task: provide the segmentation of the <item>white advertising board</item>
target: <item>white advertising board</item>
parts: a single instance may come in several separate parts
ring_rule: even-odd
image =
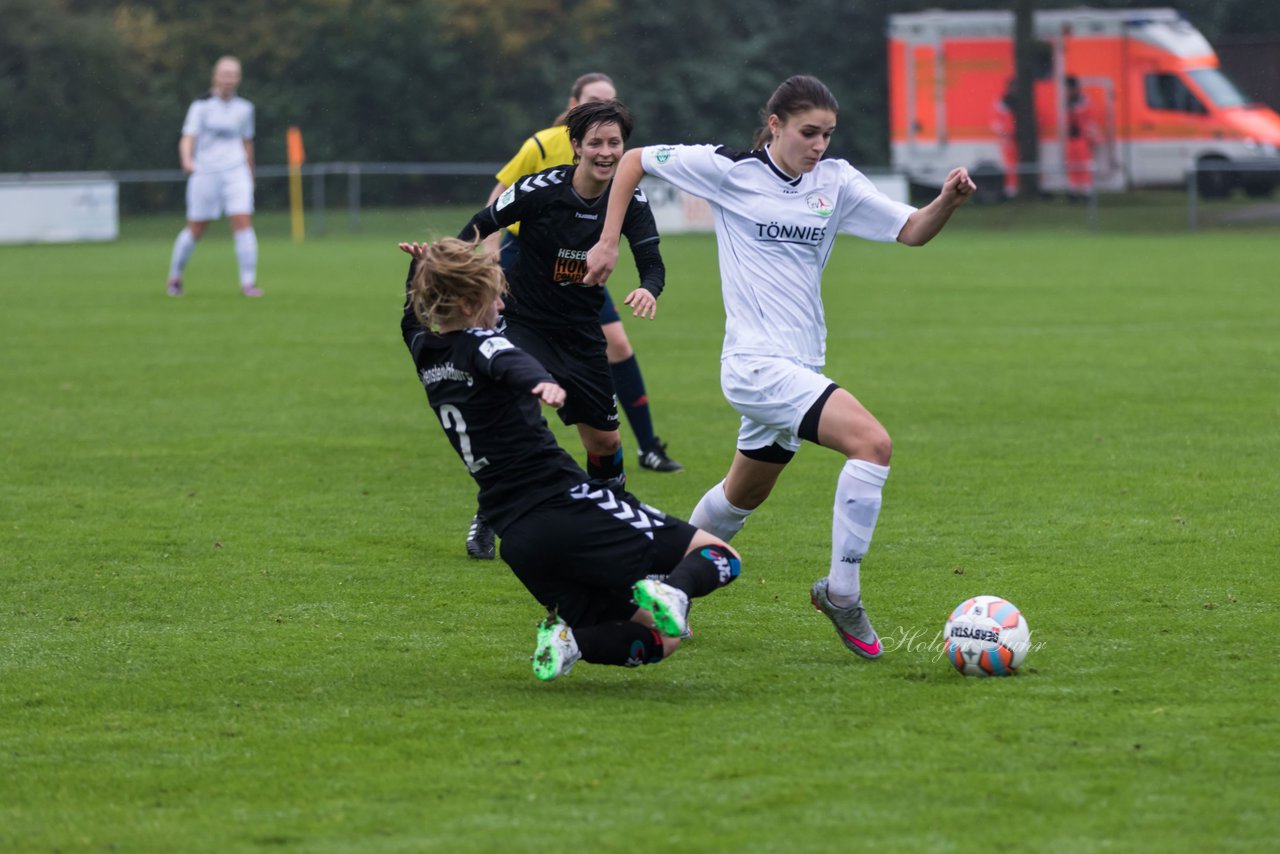
[[[115,240],[119,235],[118,182],[107,178],[87,178],[79,180],[0,180],[0,243],[74,242]]]

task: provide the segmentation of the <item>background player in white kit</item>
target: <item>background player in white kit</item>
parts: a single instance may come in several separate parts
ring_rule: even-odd
[[[252,103],[235,95],[242,76],[241,63],[234,57],[224,56],[214,66],[210,96],[191,103],[183,127],[179,147],[182,169],[189,174],[186,197],[187,224],[175,240],[167,286],[168,295],[177,297],[183,294],[182,273],[210,221],[227,215],[232,230],[240,276],[241,292],[248,297],[263,296],[256,283],[258,244],[252,224],[254,184],[254,109]]]
[[[859,571],[880,511],[882,489],[889,472],[891,441],[886,429],[848,392],[824,376],[826,327],[821,298],[821,274],[838,232],[918,246],[931,240],[976,187],[963,167],[951,170],[937,198],[920,210],[887,198],[845,160],[822,160],[835,128],[838,106],[828,88],[813,76],[795,76],[780,84],[765,109],[768,143],[748,153],[710,145],[652,146],[627,152],[619,164],[601,240],[588,254],[585,282],[603,284],[616,264],[623,204],[646,172],[710,202],[714,215],[726,317],[721,376],[723,394],[742,416],[735,456],[727,476],[702,496],[689,521],[728,542],[771,491],[784,468],[804,439],[838,451],[847,457],[835,487],[830,573],[813,584],[810,601],[832,621],[845,647],[864,658],[879,658],[883,648],[862,607]]]

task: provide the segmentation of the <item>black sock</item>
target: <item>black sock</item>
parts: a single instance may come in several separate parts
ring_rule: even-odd
[[[707,595],[715,590],[732,582],[740,573],[740,560],[724,546],[714,545],[700,548],[689,553],[677,564],[666,579],[666,583],[685,592],[691,599]]]
[[[653,630],[638,623],[627,621],[574,628],[573,633],[584,661],[591,663],[632,667],[659,662],[663,656],[662,638]]]
[[[610,368],[618,401],[625,413],[637,441],[639,450],[643,453],[651,449],[656,442],[649,408],[649,404],[641,372],[634,354],[623,361],[610,364]]]
[[[625,474],[623,460],[623,453],[621,448],[611,456],[588,454],[586,470],[590,481],[594,484],[606,486],[616,486],[620,488],[625,487]]]

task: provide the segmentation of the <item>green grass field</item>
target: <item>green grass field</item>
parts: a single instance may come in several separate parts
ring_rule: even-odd
[[[296,246],[281,218],[261,217],[263,300],[240,299],[227,229],[215,225],[190,266],[183,300],[162,295],[176,217],[128,222],[117,244],[0,248],[0,449],[0,851],[748,851],[1272,851],[1280,842],[1276,563],[1280,550],[1280,243],[1272,230],[1155,236],[978,227],[980,210],[921,251],[843,239],[826,274],[830,373],[868,405],[895,436],[893,473],[864,577],[865,600],[889,651],[879,663],[854,659],[806,600],[810,583],[825,572],[837,455],[807,447],[738,539],[743,577],[694,608],[695,639],[667,663],[633,671],[580,664],[567,679],[542,685],[528,669],[539,609],[502,564],[469,563],[461,549],[475,490],[431,415],[398,335],[403,263],[394,241],[454,231],[463,211],[369,214],[358,236],[338,231]],[[738,421],[717,387],[722,318],[713,240],[698,235],[663,239],[670,281],[656,322],[627,322],[649,384],[658,430],[688,470],[675,476],[632,470],[633,492],[681,516],[728,466]],[[1008,596],[1028,615],[1036,647],[1015,679],[963,679],[941,659],[937,636],[952,606],[979,592]]]

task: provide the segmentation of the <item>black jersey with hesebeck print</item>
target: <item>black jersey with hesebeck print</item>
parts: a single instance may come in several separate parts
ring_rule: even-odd
[[[458,236],[463,239],[475,239],[477,228],[482,238],[511,223],[520,222],[518,262],[507,273],[510,291],[503,314],[539,326],[597,325],[604,298],[602,287],[581,284],[586,271],[586,254],[599,240],[608,204],[609,191],[594,199],[583,199],[571,185],[575,166],[557,166],[518,179],[489,207],[476,214]],[[631,247],[640,276],[640,285],[658,297],[664,287],[665,271],[657,248],[659,236],[650,206],[638,187],[628,207],[622,230]]]
[[[401,329],[430,403],[453,446],[479,487],[478,507],[499,535],[514,521],[553,495],[563,494],[588,478],[574,460],[560,447],[542,415],[540,402],[530,391],[537,383],[553,381],[541,364],[492,329],[470,329],[442,334],[429,333],[408,309]]]

